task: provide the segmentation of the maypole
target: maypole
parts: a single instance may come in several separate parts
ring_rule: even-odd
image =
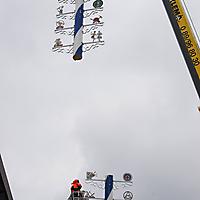
[[[132,175],[129,173],[125,173],[123,176],[123,180],[114,180],[113,175],[107,175],[105,179],[101,179],[93,178],[97,176],[96,172],[87,172],[86,177],[86,183],[96,186],[100,189],[103,189],[105,193],[105,195],[102,199],[102,197],[95,198],[94,195],[95,194],[90,192],[87,194],[92,194],[91,198],[94,200],[96,199],[101,200],[116,200],[116,198],[114,198],[114,190],[116,190],[120,188],[120,187],[124,188],[128,186],[132,186],[133,184],[132,179]],[[123,194],[123,199],[121,198],[117,198],[117,200],[133,200],[135,196],[131,191],[125,191]],[[90,200],[90,195],[89,198],[88,200]]]
[[[82,55],[83,49],[82,51],[83,43],[83,13],[84,1],[82,0],[75,0],[76,5],[75,14],[75,18],[74,33],[74,37],[73,54],[74,54],[73,59],[76,60],[80,60],[82,59]]]
[[[102,31],[100,30],[104,23],[101,21],[102,17],[100,14],[103,10],[103,0],[94,0],[94,2],[91,0],[58,0],[59,6],[57,9],[58,13],[56,16],[57,18],[55,33],[60,35],[63,38],[60,37],[55,40],[55,43],[52,49],[54,53],[55,52],[73,54],[74,61],[83,59],[83,52],[86,52],[96,48],[104,44]],[[75,11],[66,12],[65,10],[67,6],[64,6],[67,4],[75,4]],[[63,37],[67,35],[73,37],[73,43],[69,44],[65,44],[64,40],[68,41],[69,37]],[[84,4],[92,2],[93,8],[85,9],[84,11]],[[90,34],[90,37],[85,37],[91,39],[88,41],[84,41],[84,35]],[[66,23],[67,24],[70,24],[70,21],[74,21],[74,25],[66,27]],[[67,23],[66,20],[70,20]],[[92,22],[89,21],[92,20]]]
[[[105,184],[105,200],[113,200],[113,175],[109,175],[106,177]]]

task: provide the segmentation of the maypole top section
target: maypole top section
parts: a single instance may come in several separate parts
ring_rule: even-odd
[[[53,52],[66,53],[73,54],[73,60],[81,60],[83,56],[81,55],[85,52],[89,51],[98,47],[104,45],[103,34],[101,30],[104,23],[102,20],[103,16],[99,14],[103,11],[103,1],[101,0],[58,0],[59,6],[57,9],[58,12],[56,16],[57,18],[55,33],[60,35],[61,37],[57,38],[53,47]],[[66,4],[75,4],[75,9],[70,12],[66,10],[70,7],[66,7]],[[89,10],[87,5],[85,10],[84,5],[89,2],[93,8],[89,8]],[[68,41],[69,39],[74,41],[71,43],[65,44],[66,39]],[[69,35],[71,37],[65,37]]]

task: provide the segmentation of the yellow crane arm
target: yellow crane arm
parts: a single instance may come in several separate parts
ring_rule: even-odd
[[[198,43],[198,41],[191,24],[185,9],[184,6],[183,2],[180,0],[162,0],[173,28],[174,31],[183,55],[185,59],[187,65],[193,81],[199,97],[200,99],[200,49]]]

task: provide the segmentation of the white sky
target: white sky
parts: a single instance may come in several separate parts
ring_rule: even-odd
[[[74,62],[70,55],[58,54],[52,54],[51,48],[56,37],[54,33],[56,9],[58,5],[56,0],[49,1],[27,0],[11,1],[1,0],[0,15],[1,36],[0,83],[0,152],[3,156],[13,195],[16,200],[64,200],[68,196],[70,184],[73,178],[80,178],[85,188],[90,188],[84,184],[85,172],[89,170],[96,170],[100,178],[109,173],[114,174],[116,178],[120,179],[124,172],[131,172],[135,178],[134,188],[128,188],[136,194],[138,200],[177,199],[186,200],[199,200],[200,196],[199,152],[200,148],[199,123],[200,116],[197,111],[198,99],[194,87],[163,6],[161,1],[154,1],[128,0],[124,2],[112,0],[104,2],[105,10],[103,14],[105,25],[103,29],[104,34],[105,46],[86,53],[82,62]],[[200,0],[186,1],[198,32],[200,32]]]

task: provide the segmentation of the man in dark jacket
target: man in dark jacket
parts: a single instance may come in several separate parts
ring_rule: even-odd
[[[81,195],[80,196],[80,191],[82,187],[82,185],[80,184],[78,179],[75,179],[72,183],[71,189],[71,193],[72,197],[80,197]]]

